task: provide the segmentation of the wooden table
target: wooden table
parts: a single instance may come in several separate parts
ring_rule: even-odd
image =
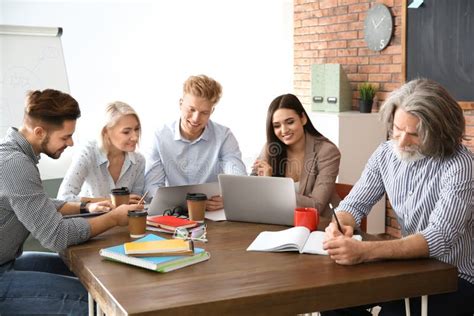
[[[348,266],[337,265],[326,256],[299,254],[294,252],[280,253],[258,252],[247,252],[246,248],[262,230],[280,230],[286,228],[281,226],[228,222],[208,222],[208,244],[196,243],[199,247],[203,246],[211,255],[211,260],[165,274],[154,272],[120,263],[107,261],[98,255],[100,248],[116,245],[130,240],[125,228],[117,228],[103,234],[84,244],[69,248],[64,254],[65,260],[106,314],[111,315],[150,315],[158,312],[162,315],[211,315],[264,314],[281,315],[320,311],[418,296],[455,291],[457,286],[457,272],[454,266],[431,259],[377,262]]]

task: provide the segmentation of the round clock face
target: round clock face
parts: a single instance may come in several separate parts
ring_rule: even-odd
[[[370,9],[367,13],[364,23],[364,38],[366,42],[369,49],[376,51],[380,51],[384,49],[388,44],[392,35],[393,22],[391,14],[389,10],[385,5],[381,4],[377,4]]]

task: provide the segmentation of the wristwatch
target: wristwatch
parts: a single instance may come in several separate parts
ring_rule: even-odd
[[[81,202],[80,205],[80,214],[90,213],[89,212],[89,211],[87,207],[87,204],[90,202]]]

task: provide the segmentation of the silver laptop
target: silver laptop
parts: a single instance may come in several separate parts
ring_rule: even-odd
[[[160,187],[157,191],[151,202],[148,207],[148,215],[161,215],[164,210],[179,206],[187,210],[186,199],[186,193],[202,193],[206,194],[209,199],[211,196],[220,195],[219,185],[217,181],[212,183],[208,183],[191,185],[176,186]]]
[[[294,181],[290,178],[272,177],[240,176],[220,174],[218,177],[220,187],[223,198],[225,215],[227,220],[232,221],[236,221],[262,223],[293,226],[294,210],[296,206],[296,197]]]

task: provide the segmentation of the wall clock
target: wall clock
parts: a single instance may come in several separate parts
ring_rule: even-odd
[[[385,5],[381,4],[377,4],[368,10],[364,23],[364,38],[366,42],[369,49],[376,51],[380,51],[384,49],[389,43],[392,35],[393,26],[393,22],[391,14],[389,10]]]

